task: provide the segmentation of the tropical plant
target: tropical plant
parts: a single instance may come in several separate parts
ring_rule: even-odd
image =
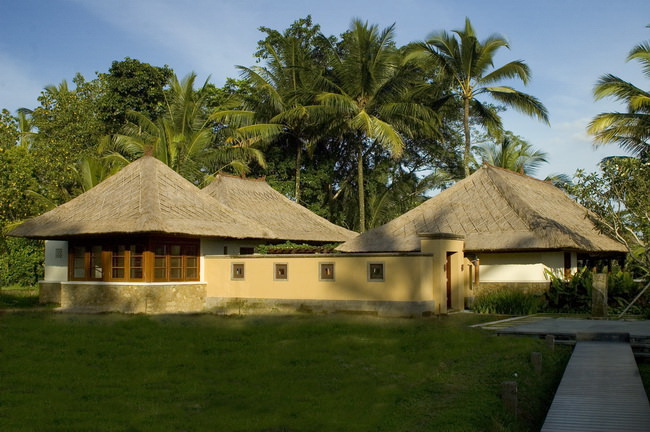
[[[487,94],[500,103],[548,123],[548,116],[546,108],[537,98],[503,85],[497,85],[498,82],[509,79],[519,79],[526,85],[530,78],[530,69],[522,60],[516,60],[491,70],[494,66],[493,61],[497,50],[503,47],[509,48],[508,42],[500,35],[492,35],[483,41],[479,41],[469,19],[466,17],[464,30],[456,30],[451,34],[445,31],[431,35],[426,41],[413,45],[412,53],[426,60],[434,61],[442,70],[442,76],[449,80],[452,95],[460,102],[463,113],[463,127],[465,142],[463,161],[465,177],[470,174],[471,149],[470,118],[474,119],[477,123],[486,128],[491,135],[497,138],[501,136],[502,122],[497,112],[476,98],[483,94]]]
[[[148,152],[194,183],[199,184],[208,182],[211,174],[230,167],[235,171],[240,173],[246,170],[249,163],[254,161],[263,165],[263,155],[255,146],[260,135],[259,128],[241,129],[223,129],[229,131],[222,144],[216,141],[218,125],[208,115],[205,105],[205,94],[204,89],[208,81],[198,91],[194,89],[195,74],[191,73],[180,81],[175,75],[170,79],[169,89],[165,96],[165,111],[157,120],[152,120],[143,113],[131,111],[126,115],[129,121],[120,134],[115,136],[113,147],[118,153],[112,156],[122,155],[125,163],[130,159],[139,157]]]
[[[601,172],[595,173],[576,172],[574,184],[567,189],[579,202],[598,216],[595,222],[599,229],[626,245],[629,251],[628,258],[630,267],[638,277],[650,278],[650,215],[647,211],[650,207],[650,165],[632,157],[613,157],[603,160],[600,165]]]
[[[477,151],[482,162],[523,174],[532,175],[538,167],[547,162],[547,153],[533,148],[532,145],[519,137],[515,136],[510,133],[506,133],[506,137],[497,143],[487,143],[477,146]]]
[[[522,315],[527,315],[537,313],[540,311],[543,305],[543,297],[538,294],[529,293],[516,289],[498,289],[496,290],[487,290],[479,292],[474,299],[472,303],[472,310],[478,313],[491,314]]]
[[[323,120],[323,116],[328,119],[328,123],[337,128],[341,142],[353,147],[356,163],[359,218],[358,229],[362,232],[366,229],[364,174],[364,158],[377,146],[387,149],[394,158],[401,157],[405,146],[403,135],[413,135],[418,128],[421,132],[429,128],[434,117],[423,105],[409,102],[407,95],[413,83],[408,74],[412,71],[394,45],[394,25],[382,30],[377,26],[355,20],[350,31],[344,35],[333,64],[333,78],[329,81],[331,91],[322,92],[317,97],[320,106],[312,111]]]
[[[311,16],[295,21],[284,33],[264,27],[259,29],[267,34],[266,38],[258,43],[257,57],[265,61],[265,66],[244,67],[238,66],[245,80],[249,82],[255,91],[246,101],[256,115],[258,121],[282,125],[282,132],[275,139],[276,144],[285,144],[287,148],[295,150],[295,188],[294,197],[297,203],[301,201],[301,174],[303,167],[303,154],[314,142],[318,132],[309,116],[307,106],[315,104],[315,95],[319,92],[325,65],[326,51],[328,47],[319,31],[321,27],[312,24]]]
[[[594,89],[594,96],[597,101],[603,98],[612,98],[627,105],[627,112],[601,113],[592,120],[588,127],[588,132],[593,135],[597,145],[616,143],[622,148],[647,161],[650,157],[650,93],[614,75],[606,74],[599,79]],[[638,60],[641,64],[644,75],[650,79],[650,40],[633,47],[627,58],[627,61]]]
[[[591,297],[593,274],[586,266],[580,269],[568,279],[563,278],[546,269],[546,274],[550,281],[550,285],[549,289],[545,294],[546,303],[545,307],[546,311],[553,312],[559,312],[584,313],[588,312],[591,305]]]

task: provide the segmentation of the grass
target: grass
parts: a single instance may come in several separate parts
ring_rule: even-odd
[[[222,317],[210,315],[182,316],[74,315],[45,312],[0,313],[0,430],[5,431],[323,431],[520,431],[539,430],[570,353],[564,346],[551,353],[539,339],[499,337],[467,326],[490,317],[467,314],[416,320],[342,316]],[[519,419],[504,410],[499,394],[501,381],[516,380],[519,385]],[[542,351],[544,358],[544,373],[535,374],[529,361],[531,351]]]
[[[39,294],[38,287],[10,286],[0,287],[0,309],[27,308],[33,308],[39,305]]]

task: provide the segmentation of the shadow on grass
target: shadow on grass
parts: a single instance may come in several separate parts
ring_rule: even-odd
[[[8,288],[0,288],[0,309],[9,309],[18,308],[23,309],[39,307],[39,293],[38,288],[26,287],[13,288],[13,287]]]

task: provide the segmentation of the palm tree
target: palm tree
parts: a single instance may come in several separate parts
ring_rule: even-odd
[[[318,36],[319,26],[312,26],[310,17],[296,22],[283,34],[266,29],[270,36],[261,44],[266,60],[266,67],[248,67],[238,66],[244,78],[251,83],[257,94],[249,101],[259,121],[282,125],[283,130],[276,139],[285,140],[289,146],[296,149],[295,168],[295,202],[301,202],[301,175],[303,154],[315,140],[315,131],[306,106],[315,104],[315,96],[318,92],[322,74],[325,69],[316,57],[321,54],[315,46],[315,40]]]
[[[476,147],[482,162],[523,174],[532,175],[542,164],[547,163],[547,153],[540,150],[536,150],[527,142],[509,133],[507,133],[505,138],[498,143],[489,143]]]
[[[404,142],[402,134],[412,134],[416,127],[426,128],[433,116],[423,106],[413,103],[405,102],[407,92],[412,84],[406,75],[408,68],[404,67],[403,58],[393,45],[394,25],[380,31],[378,26],[355,20],[350,31],[345,35],[342,43],[343,53],[335,58],[333,68],[333,78],[330,83],[331,91],[320,93],[317,98],[320,105],[311,111],[318,116],[325,116],[334,125],[340,126],[339,137],[354,146],[357,169],[357,177],[359,220],[358,231],[365,232],[364,155],[378,145],[388,150],[393,157],[400,157],[404,149]]]
[[[455,98],[460,100],[463,112],[463,123],[465,146],[463,159],[464,171],[466,178],[470,173],[469,165],[471,160],[470,115],[497,138],[502,130],[502,123],[499,115],[476,98],[483,94],[487,94],[497,101],[530,116],[535,117],[548,124],[548,114],[543,104],[533,96],[517,91],[511,87],[495,84],[506,79],[520,79],[524,85],[528,83],[530,76],[530,69],[524,62],[519,60],[510,62],[498,68],[494,68],[493,59],[498,49],[504,47],[509,48],[507,41],[499,35],[492,35],[482,41],[478,40],[469,18],[466,17],[464,30],[456,30],[451,34],[445,31],[432,35],[424,42],[414,45],[413,54],[435,62],[442,70],[443,75],[450,80],[451,89]]]
[[[620,147],[645,160],[650,159],[650,93],[639,88],[611,74],[606,74],[599,79],[594,89],[594,96],[596,100],[609,97],[627,104],[627,112],[601,113],[592,120],[588,127],[588,132],[594,136],[596,144],[617,143]],[[644,75],[650,79],[650,40],[633,47],[626,60],[637,60],[641,63]]]
[[[19,146],[24,148],[28,150],[32,147],[32,144],[37,134],[34,130],[33,120],[31,116],[32,110],[25,108],[20,108],[17,112],[17,117],[19,132],[19,140],[18,142]]]
[[[216,125],[207,113],[206,106],[206,82],[198,91],[194,89],[196,74],[192,73],[180,81],[174,75],[170,81],[170,88],[166,95],[166,109],[160,117],[153,121],[144,114],[132,111],[127,113],[128,122],[121,133],[115,136],[113,146],[123,157],[125,164],[130,158],[139,157],[148,152],[194,183],[199,184],[208,182],[212,174],[228,167],[241,174],[246,171],[248,164],[253,161],[263,165],[265,161],[260,150],[255,147],[261,136],[257,128],[232,129],[222,128],[229,131],[223,143],[217,143],[215,129]]]

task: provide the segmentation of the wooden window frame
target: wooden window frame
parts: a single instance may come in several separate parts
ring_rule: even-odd
[[[93,241],[70,241],[68,257],[68,276],[70,281],[140,282],[200,282],[200,241],[195,239],[155,238],[140,238],[127,241],[120,241],[116,239],[97,239]],[[156,248],[163,247],[164,277],[156,277]],[[75,277],[75,264],[79,264],[80,256],[76,253],[83,248],[84,277]],[[102,276],[93,278],[95,269],[92,265],[99,260]],[[179,254],[171,255],[171,249],[179,247]],[[98,257],[92,254],[101,246],[101,252]],[[119,247],[123,247],[123,255],[116,255]],[[114,266],[116,257],[119,257],[119,266]],[[114,273],[117,268],[122,272]],[[133,275],[139,273],[139,278]],[[170,264],[177,264],[174,268]]]

